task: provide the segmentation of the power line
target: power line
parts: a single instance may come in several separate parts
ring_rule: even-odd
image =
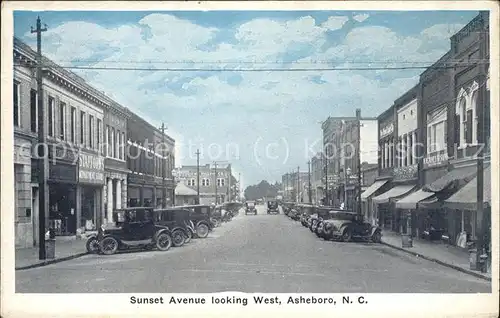
[[[406,70],[429,69],[452,69],[457,66],[411,66],[379,67],[339,67],[317,68],[152,68],[130,67],[116,67],[82,66],[61,66],[57,66],[63,69],[86,70],[115,71],[151,71],[155,72],[160,71],[183,72],[309,72],[313,71],[317,72],[328,71],[372,71],[395,70]],[[467,63],[469,64],[459,65],[463,67],[477,65],[480,63]],[[13,66],[24,66],[18,63]]]

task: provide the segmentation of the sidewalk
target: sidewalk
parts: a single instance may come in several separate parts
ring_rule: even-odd
[[[20,270],[43,266],[79,257],[87,254],[86,247],[86,238],[66,237],[56,237],[55,255],[54,259],[39,260],[38,253],[38,247],[17,249],[15,251],[15,270]]]
[[[391,247],[410,253],[414,255],[466,273],[484,279],[491,281],[491,268],[487,273],[483,273],[470,269],[468,251],[454,246],[448,245],[438,242],[435,243],[418,239],[413,239],[413,248],[402,248],[402,242],[401,237],[399,234],[391,232],[384,232],[382,238],[382,243]]]

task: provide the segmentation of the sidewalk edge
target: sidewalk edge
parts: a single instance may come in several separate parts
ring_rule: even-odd
[[[83,252],[81,253],[75,254],[68,256],[57,258],[50,260],[48,260],[33,264],[29,265],[16,267],[15,270],[25,270],[34,268],[41,267],[57,263],[81,257],[90,254],[87,252]]]
[[[470,270],[465,269],[459,266],[447,263],[437,259],[429,257],[419,253],[405,249],[401,247],[385,242],[382,241],[381,244],[385,245],[390,247],[407,253],[412,255],[417,256],[426,260],[434,262],[439,264],[456,270],[476,277],[481,279],[486,280],[491,282],[491,278],[487,276],[477,272]]]

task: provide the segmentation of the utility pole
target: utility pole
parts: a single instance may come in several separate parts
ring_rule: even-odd
[[[226,169],[229,170],[228,183],[228,202],[231,202],[231,190],[232,192],[231,185],[232,173],[231,169]]]
[[[214,181],[215,193],[215,202],[216,206],[218,204],[217,191],[217,162],[214,162],[214,175],[215,183]]]
[[[36,29],[31,28],[31,33],[36,33],[37,37],[37,58],[36,68],[38,115],[38,142],[42,147],[39,146],[37,150],[38,154],[39,192],[39,206],[38,210],[39,215],[38,219],[39,231],[39,260],[46,260],[45,232],[48,227],[49,196],[47,180],[48,172],[48,153],[45,153],[46,146],[45,135],[45,115],[43,102],[42,67],[43,60],[42,53],[42,42],[41,33],[47,31],[47,27],[46,25],[42,28],[40,17],[37,16]],[[35,120],[33,117],[31,120]]]
[[[240,202],[241,200],[241,173],[238,173],[238,198]]]
[[[166,186],[166,165],[165,146],[166,148],[165,141],[165,132],[166,128],[164,123],[163,122],[160,128],[162,135],[162,148],[161,146],[162,151],[161,155],[162,155],[162,202],[162,208],[166,208],[166,199],[167,195]],[[175,196],[175,187],[174,190],[173,196]],[[174,204],[174,201],[172,201],[172,204]]]
[[[300,166],[297,166],[297,202],[300,202],[299,196],[300,190]]]
[[[199,158],[200,152],[198,148],[196,153],[197,157],[197,204],[200,204],[200,171]]]
[[[308,161],[308,191],[309,203],[312,204],[312,197],[311,180],[311,161]]]
[[[357,191],[356,193],[357,197],[356,202],[357,200],[357,211],[358,215],[362,215],[361,202],[361,189],[362,183],[361,160],[361,109],[356,109],[356,113],[357,133],[357,167],[358,165],[357,176],[358,181],[357,184]]]
[[[284,201],[287,202],[287,196],[288,180],[288,173],[285,174],[284,187]]]

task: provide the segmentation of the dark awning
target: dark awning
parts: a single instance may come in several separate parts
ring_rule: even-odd
[[[473,179],[477,173],[477,169],[476,165],[451,170],[447,174],[433,182],[424,186],[422,189],[427,192],[440,192],[444,190],[455,186],[459,183],[462,182],[466,183]]]
[[[365,201],[379,189],[385,184],[389,181],[387,180],[378,180],[380,181],[376,181],[361,194],[361,200],[364,201]]]
[[[454,209],[460,209],[477,210],[477,177],[475,177],[461,189],[449,198],[445,200],[445,206]],[[491,205],[491,166],[484,169],[483,186],[483,201],[485,205]]]
[[[394,187],[386,192],[377,196],[372,199],[373,202],[378,204],[383,203],[388,203],[391,198],[395,198],[403,196],[414,188],[414,185],[399,185]]]
[[[419,190],[410,194],[396,202],[396,208],[403,209],[416,209],[417,205],[420,201],[425,200],[435,195],[433,192],[426,192],[421,189],[419,189]]]

